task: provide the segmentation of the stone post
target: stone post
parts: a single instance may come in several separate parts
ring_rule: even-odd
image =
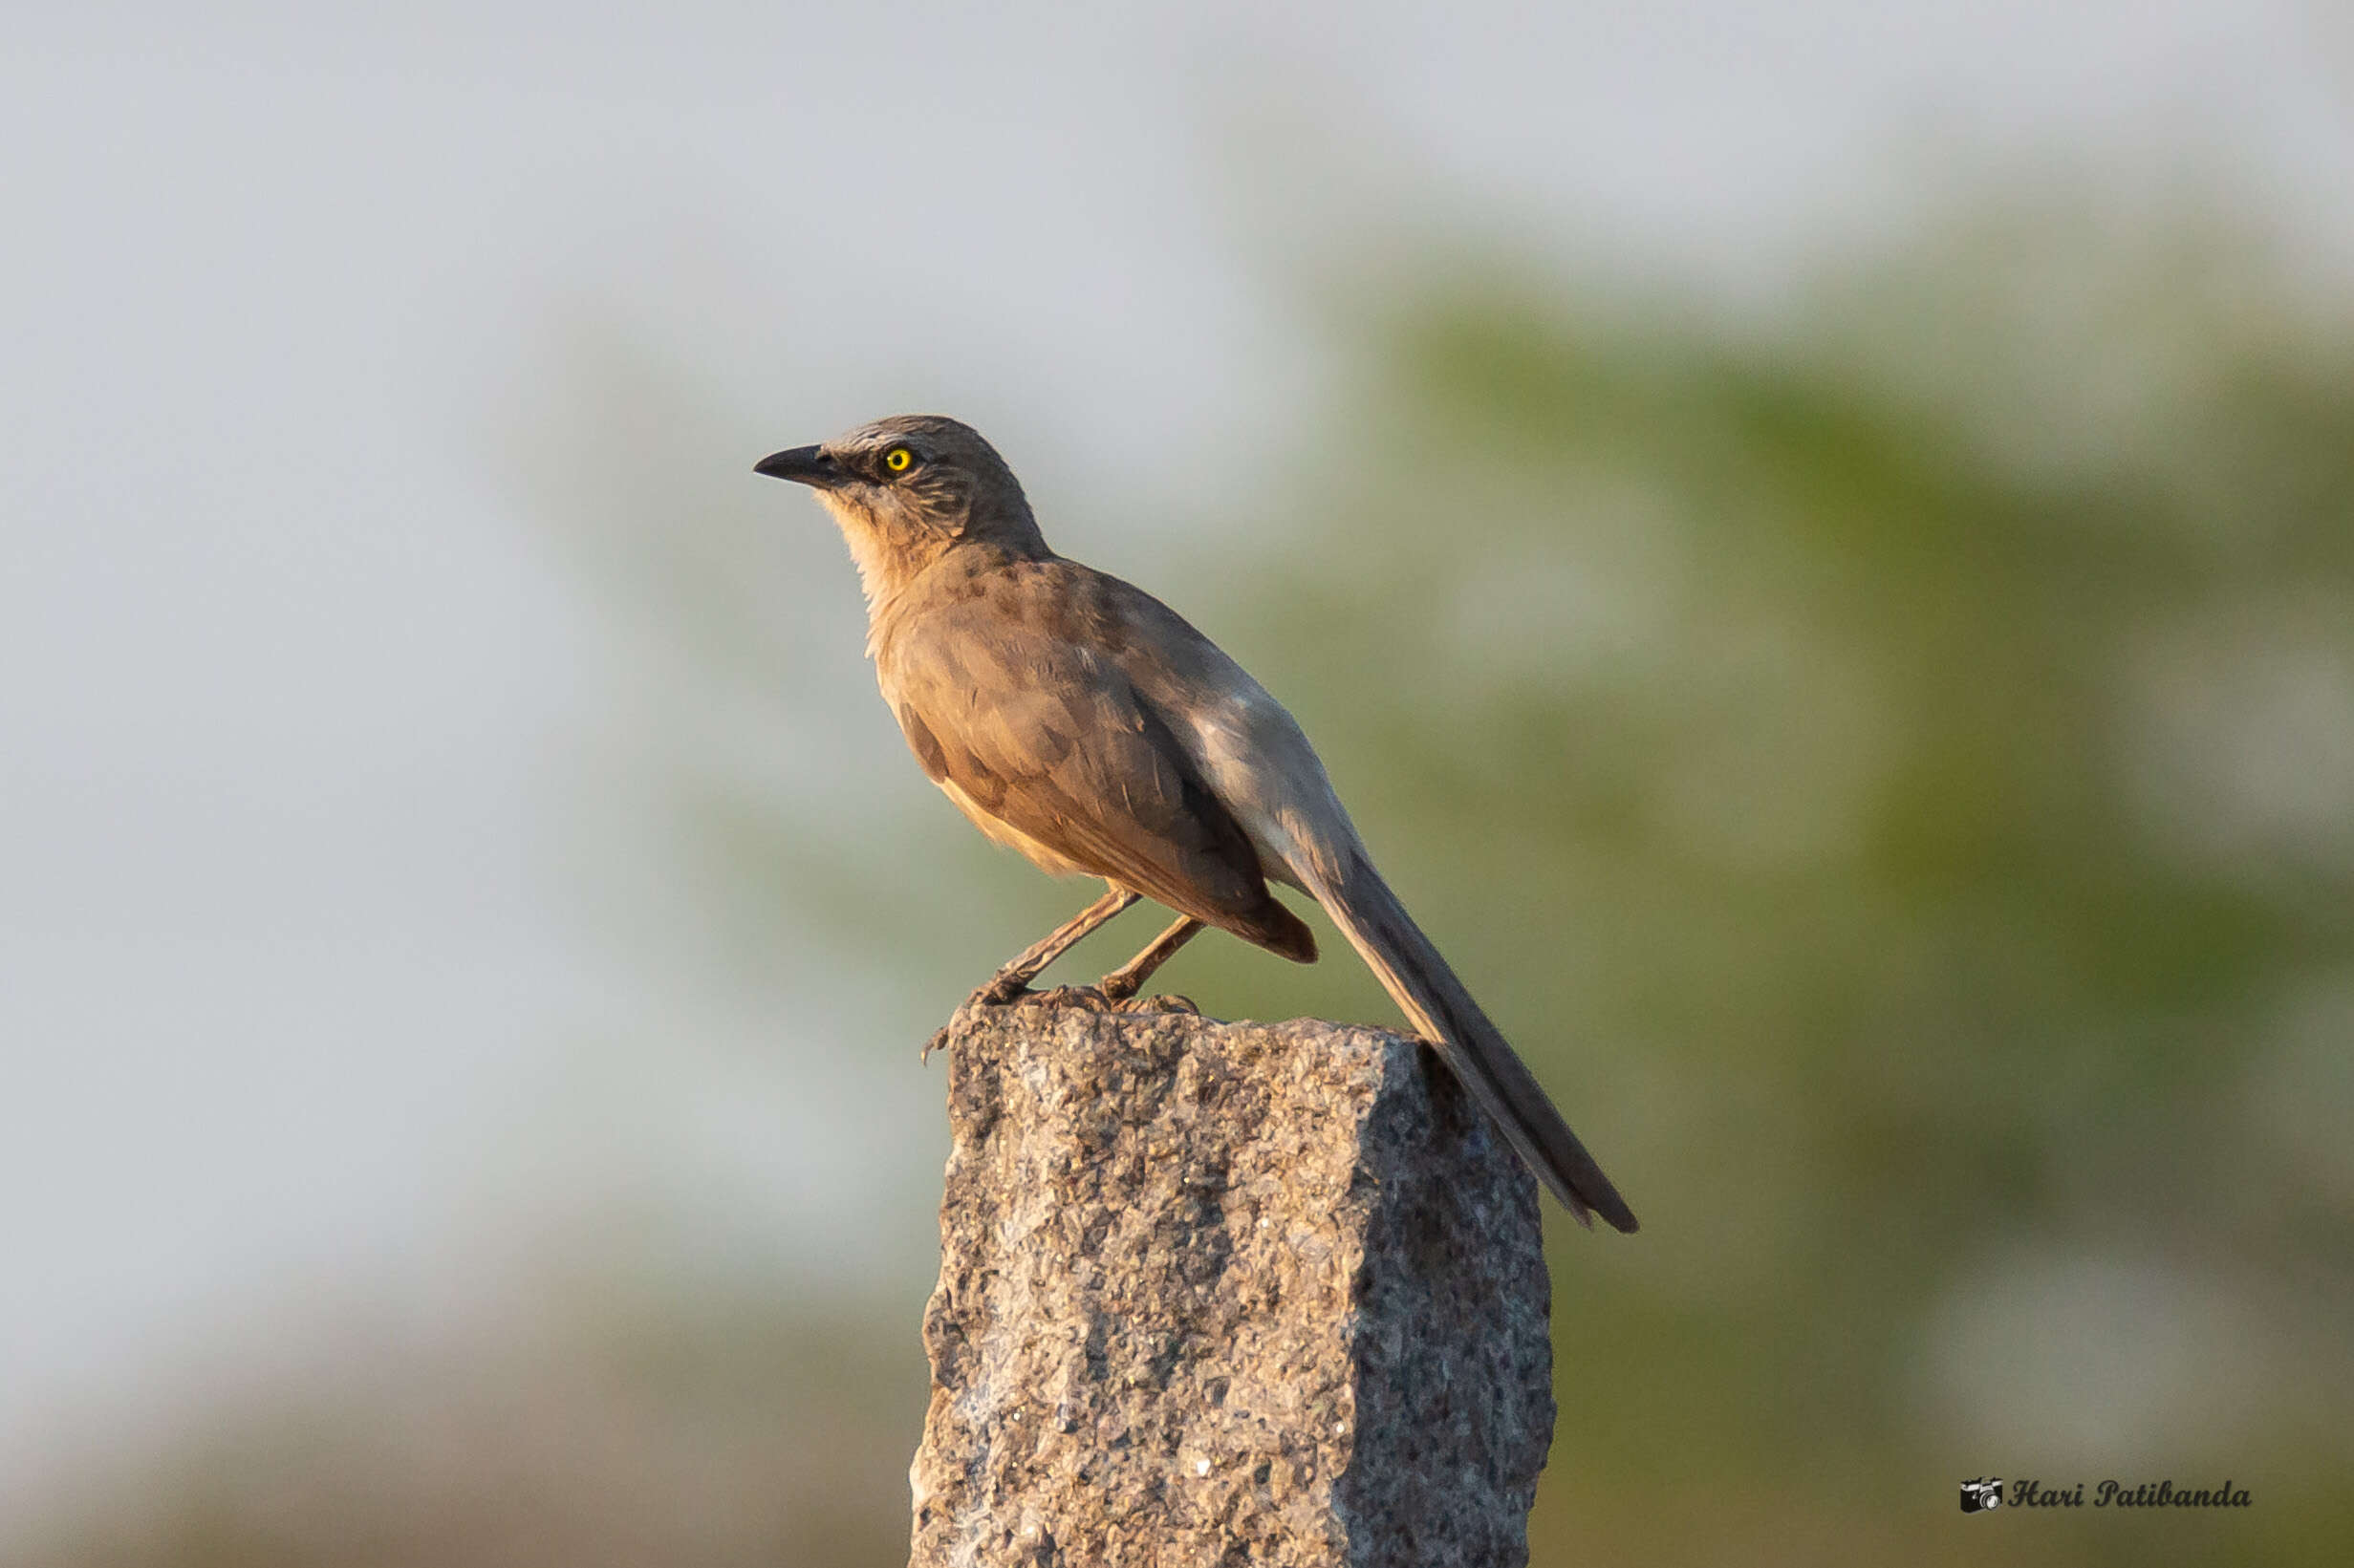
[[[1536,1184],[1424,1046],[1393,1034],[1314,1020],[1224,1023],[1179,1011],[1118,1014],[1055,996],[960,1013],[948,1035],[952,1149],[941,1214],[942,1262],[923,1327],[934,1378],[924,1435],[913,1467],[915,1568],[1175,1568],[1234,1564],[1493,1568],[1526,1562],[1525,1519],[1553,1428],[1547,1281]]]

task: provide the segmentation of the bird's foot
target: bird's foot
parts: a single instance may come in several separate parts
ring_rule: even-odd
[[[1027,1003],[1049,1007],[1067,1007],[1091,1012],[1167,1010],[1165,1005],[1173,1000],[1182,1003],[1181,1011],[1198,1011],[1182,999],[1153,998],[1150,1005],[1139,1005],[1137,999],[1123,996],[1110,996],[1095,986],[1059,986],[1044,991],[1032,990],[1026,982],[1002,976],[971,994],[948,1025],[935,1031],[919,1052],[919,1060],[926,1063],[934,1052],[947,1047],[958,1018],[961,1018],[968,1009]]]
[[[969,1009],[1006,1005],[1033,995],[1025,977],[1001,973],[973,992],[958,1008],[949,1024],[934,1032],[919,1051],[919,1062],[927,1063],[933,1052],[947,1048],[957,1020]]]
[[[1028,977],[1001,973],[972,994],[965,1006],[990,1006],[1004,1005],[1030,994]]]
[[[1199,1008],[1189,999],[1176,994],[1155,994],[1148,996],[1136,996],[1118,999],[1112,1002],[1111,1010],[1128,1014],[1177,1013],[1199,1017]]]
[[[1103,1012],[1115,1010],[1115,999],[1108,997],[1098,988],[1090,986],[1059,986],[1042,993],[1033,993],[1033,999],[1045,1006],[1069,1007],[1091,1012]]]

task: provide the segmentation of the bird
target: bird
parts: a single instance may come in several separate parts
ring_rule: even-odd
[[[1144,590],[1058,554],[1047,543],[1021,483],[997,450],[969,425],[940,415],[899,415],[761,459],[754,472],[809,486],[841,529],[869,611],[867,647],[881,693],[925,773],[982,832],[1054,875],[1101,878],[1106,894],[1001,968],[971,999],[985,1006],[1014,1001],[1069,947],[1144,897],[1167,906],[1177,920],[1098,988],[1111,1003],[1129,1003],[1160,964],[1205,928],[1217,928],[1297,963],[1319,956],[1313,930],[1273,893],[1270,882],[1295,889],[1319,904],[1402,1011],[1549,1191],[1587,1229],[1597,1214],[1621,1233],[1637,1230],[1633,1213],[1499,1029],[1381,876],[1300,724],[1263,687],[1203,634]]]

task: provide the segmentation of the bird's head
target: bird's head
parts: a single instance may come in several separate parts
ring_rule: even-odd
[[[777,452],[756,463],[755,472],[810,485],[842,528],[872,602],[963,540],[989,543],[1027,555],[1046,551],[1020,483],[994,448],[970,426],[939,415],[912,415],[881,419],[819,444]]]

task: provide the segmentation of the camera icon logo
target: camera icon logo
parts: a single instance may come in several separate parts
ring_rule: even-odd
[[[1984,1477],[1962,1481],[1959,1486],[1959,1507],[1961,1512],[1968,1514],[1992,1510],[2002,1506],[2001,1479],[1998,1477]]]

